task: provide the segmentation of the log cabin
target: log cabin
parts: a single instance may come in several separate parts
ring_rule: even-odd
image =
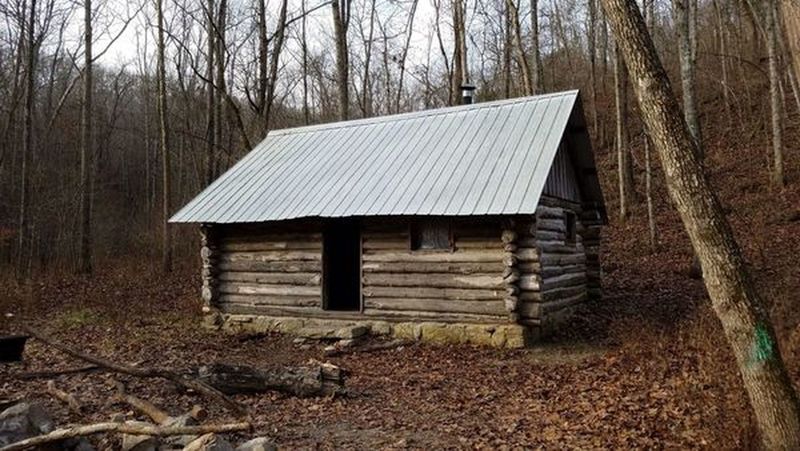
[[[200,224],[203,308],[208,325],[231,331],[249,330],[345,336],[367,332],[437,342],[455,342],[520,348],[564,324],[579,303],[601,294],[600,228],[608,221],[578,91],[550,94],[273,131],[255,148],[173,216],[170,222]]]

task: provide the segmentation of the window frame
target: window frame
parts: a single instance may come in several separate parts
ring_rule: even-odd
[[[432,253],[439,252],[453,252],[454,248],[454,242],[452,222],[446,218],[427,219],[417,219],[409,223],[408,230],[408,248],[410,252]],[[430,226],[436,224],[446,228],[448,247],[423,248],[419,246],[420,242],[420,231],[426,224]]]

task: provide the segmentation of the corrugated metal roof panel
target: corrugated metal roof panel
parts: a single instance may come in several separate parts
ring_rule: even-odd
[[[578,91],[560,93],[397,115],[274,131],[252,151],[173,216],[171,222],[235,223],[240,222],[258,222],[308,217],[382,216],[387,215],[444,215],[451,216],[534,213],[560,142],[578,98]]]

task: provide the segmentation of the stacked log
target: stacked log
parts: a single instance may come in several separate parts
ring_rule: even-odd
[[[216,302],[218,297],[216,275],[216,265],[218,257],[217,247],[214,238],[214,230],[208,225],[201,226],[201,261],[202,259],[201,274],[202,286],[201,295],[203,302],[203,313],[209,313]]]
[[[320,312],[322,289],[322,234],[317,232],[300,233],[296,232],[257,230],[243,230],[228,228],[218,238],[217,288],[218,294],[217,304],[222,312],[233,313],[274,315],[301,315],[305,312]]]
[[[424,320],[442,322],[502,322],[508,316],[503,304],[506,292],[503,270],[503,244],[497,235],[497,226],[475,224],[453,225],[452,236],[453,248],[437,250],[410,250],[409,227],[404,224],[367,222],[362,233],[362,291],[364,299],[363,315],[372,318],[399,320]]]
[[[585,210],[581,216],[581,221],[584,226],[581,234],[586,255],[587,287],[587,292],[590,299],[600,299],[602,296],[602,276],[600,256],[600,248],[602,220],[599,215],[595,210]]]
[[[574,237],[568,236],[567,215],[574,215],[576,231],[581,229],[579,218],[580,208],[576,205],[557,205],[540,205],[537,209],[537,218],[541,218],[537,223],[536,235],[542,258],[542,269],[541,273],[542,283],[540,291],[542,301],[539,312],[544,325],[552,326],[572,307],[586,300],[586,258],[581,235],[576,232]]]
[[[519,249],[516,243],[517,237],[517,232],[509,228],[502,231],[501,238],[504,254],[503,259],[504,267],[502,275],[504,284],[506,288],[506,295],[504,300],[505,308],[508,313],[510,322],[515,323],[519,321],[520,317],[518,310],[519,308],[519,291],[518,282],[520,279],[520,272],[516,267],[518,260],[516,253]]]
[[[538,325],[540,315],[533,309],[541,299],[539,294],[541,285],[541,265],[540,252],[538,248],[535,234],[536,222],[522,228],[517,240],[517,250],[516,254],[518,261],[516,267],[520,274],[517,284],[519,291],[518,309],[519,323]]]
[[[577,206],[560,204],[556,201],[550,202],[545,198],[542,205],[537,208],[536,221],[518,241],[521,272],[519,284],[521,290],[520,299],[520,312],[523,322],[535,322],[541,325],[551,323],[563,311],[585,300],[586,296],[586,259],[581,235],[577,233],[574,240],[568,237],[567,214],[576,214],[580,211]],[[576,220],[576,229],[581,231],[581,223]]]

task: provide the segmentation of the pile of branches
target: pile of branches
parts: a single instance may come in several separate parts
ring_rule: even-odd
[[[266,370],[243,365],[216,363],[202,366],[195,371],[181,372],[165,368],[151,368],[128,365],[72,348],[29,326],[22,326],[26,333],[47,345],[75,358],[90,364],[76,369],[23,374],[19,378],[54,377],[58,375],[78,372],[101,371],[148,379],[164,379],[189,392],[196,393],[223,407],[234,415],[238,421],[224,424],[197,424],[205,418],[204,410],[197,406],[191,412],[174,418],[154,405],[127,392],[122,384],[117,382],[116,401],[126,403],[152,420],[154,424],[128,421],[113,421],[68,427],[25,439],[2,447],[0,451],[22,450],[96,434],[117,432],[131,436],[159,437],[180,436],[196,438],[207,434],[238,432],[252,430],[251,416],[244,407],[229,395],[277,391],[294,396],[335,396],[347,393],[344,386],[346,373],[338,366],[313,360],[303,367],[287,367]],[[75,395],[58,389],[51,380],[47,386],[47,393],[65,404],[71,410],[77,413],[82,412],[83,406]]]

